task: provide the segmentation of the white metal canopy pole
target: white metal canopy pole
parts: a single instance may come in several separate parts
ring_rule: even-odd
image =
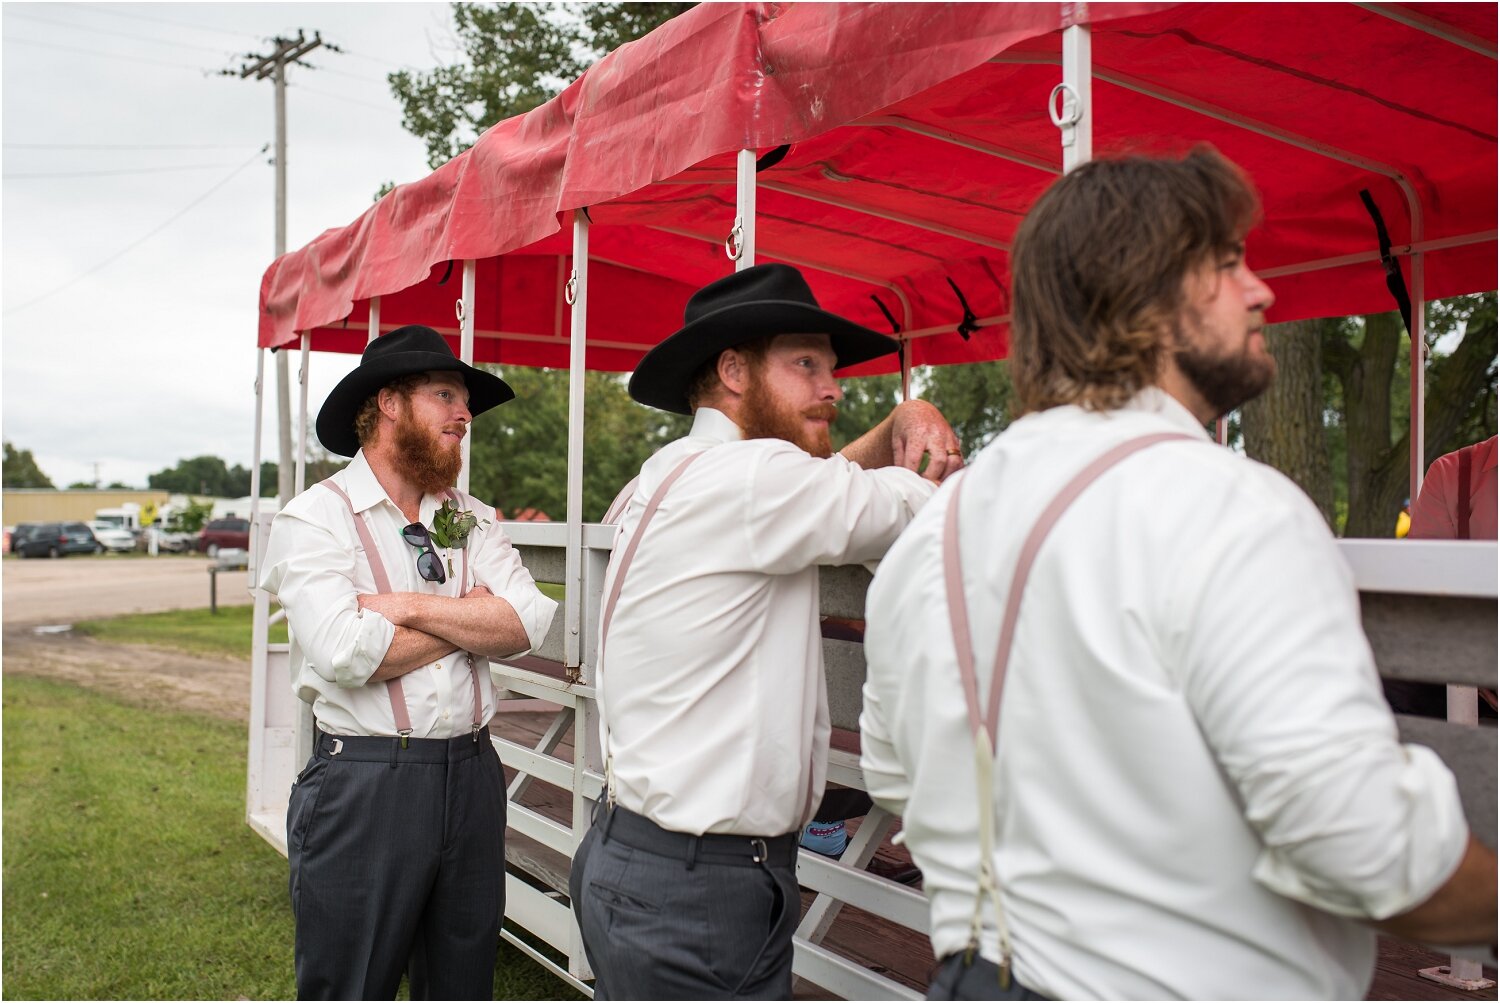
[[[465,259],[463,269],[461,291],[461,298],[456,305],[460,334],[460,360],[466,364],[473,365],[474,341],[474,314],[476,263],[475,259]],[[468,494],[470,482],[470,455],[471,435],[465,435],[461,443],[462,464],[458,480],[458,490]]]
[[[569,390],[564,603],[565,607],[564,662],[569,669],[577,669],[581,664],[582,645],[581,640],[583,595],[582,536],[582,495],[585,406],[585,352],[587,333],[588,250],[589,220],[585,209],[574,211],[573,271],[564,289],[564,297],[571,308]]]
[[[262,431],[264,392],[263,388],[265,361],[265,349],[258,347],[256,365],[253,446],[252,454],[249,557],[247,562],[250,587],[254,589],[258,579],[257,568],[257,558],[260,551],[258,537],[259,498],[261,489]],[[156,530],[151,527],[150,532],[155,535]]]
[[[297,450],[294,489],[294,496],[302,493],[305,487],[305,473],[307,446],[309,434],[308,417],[308,371],[310,360],[310,334],[303,333],[300,340],[300,365],[298,377],[299,387],[299,440]]]
[[[726,244],[726,251],[735,264],[736,272],[750,267],[755,264],[756,208],[756,150],[743,148],[737,155],[736,174],[736,216],[733,228]]]
[[[372,342],[380,335],[380,311],[381,301],[379,295],[369,299],[369,314],[367,343]]]
[[[1055,87],[1049,96],[1048,110],[1054,124],[1060,129],[1064,173],[1092,159],[1092,126],[1091,95],[1092,69],[1090,30],[1085,26],[1075,25],[1064,30],[1062,44],[1063,82]]]

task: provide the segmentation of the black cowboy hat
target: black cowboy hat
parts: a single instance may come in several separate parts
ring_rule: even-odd
[[[700,367],[726,349],[760,337],[795,333],[828,334],[840,369],[898,351],[898,341],[821,309],[799,270],[781,263],[749,267],[710,284],[693,295],[685,308],[684,327],[646,353],[629,380],[629,395],[639,403],[680,414],[692,413],[687,397],[690,382]]]
[[[469,392],[468,410],[474,417],[514,398],[514,391],[497,376],[465,364],[457,358],[443,336],[431,328],[419,325],[408,325],[377,338],[364,349],[359,366],[343,378],[328,396],[317,417],[316,428],[318,439],[331,453],[352,457],[360,447],[354,424],[357,413],[367,399],[400,377],[432,371],[459,372]]]

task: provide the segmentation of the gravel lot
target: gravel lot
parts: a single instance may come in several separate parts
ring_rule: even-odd
[[[207,607],[209,603],[209,564],[204,558],[182,557],[135,558],[105,556],[23,560],[7,557],[0,566],[0,602],[3,606],[3,672],[53,677],[114,695],[143,707],[170,707],[232,720],[246,721],[249,707],[250,667],[248,660],[193,655],[174,650],[146,646],[105,644],[69,632],[39,633],[34,628],[131,613]],[[219,573],[218,594],[221,605],[238,605],[250,602],[245,571]]]
[[[209,603],[209,561],[200,557],[166,556],[154,558],[105,555],[101,557],[69,557],[56,560],[6,558],[0,565],[0,615],[6,628],[44,624],[62,624],[129,613],[208,607]],[[219,572],[218,594],[221,605],[242,605],[249,602],[246,571]]]

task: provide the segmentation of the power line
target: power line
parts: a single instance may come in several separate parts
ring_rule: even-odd
[[[71,31],[83,31],[112,37],[211,52],[223,54],[224,46],[211,46],[193,43],[182,42],[131,33],[113,31],[89,26],[50,19],[22,13],[14,13],[6,11],[6,19],[16,18],[65,28]]]
[[[101,57],[191,70],[198,73],[208,73],[203,67],[136,56],[131,56],[36,40],[14,37],[7,34],[4,40],[7,44],[12,42]]]
[[[109,257],[70,279],[61,285],[20,305],[3,310],[7,316],[27,309],[61,292],[87,277],[100,271],[163,230],[222,188],[263,155],[270,148],[268,143],[201,195],[145,234]]]
[[[184,165],[150,168],[73,172],[42,172],[6,173],[0,176],[3,180],[26,179],[79,178],[151,174],[223,168],[229,165],[221,164]]]
[[[1,142],[0,147],[12,149],[107,150],[171,150],[248,149],[251,144],[240,143],[234,144],[115,144],[93,143],[43,143]]]
[[[393,112],[393,108],[379,105],[337,93],[309,87],[299,83],[286,85],[304,93],[314,94],[343,101],[386,113]]]
[[[246,36],[258,37],[256,32],[240,31],[162,18],[137,13],[121,11],[116,5],[75,4],[80,8],[111,16],[128,18],[226,35],[243,40]]]

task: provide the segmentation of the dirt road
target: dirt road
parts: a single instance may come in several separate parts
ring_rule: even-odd
[[[248,716],[250,676],[249,660],[193,655],[174,650],[134,645],[109,645],[67,632],[38,634],[36,627],[138,612],[207,607],[209,603],[207,561],[193,558],[103,558],[49,560],[5,560],[0,568],[0,600],[3,604],[3,671],[56,678],[112,694],[144,707],[167,707],[243,722]],[[219,602],[227,605],[248,603],[245,571],[220,573],[218,585]]]

